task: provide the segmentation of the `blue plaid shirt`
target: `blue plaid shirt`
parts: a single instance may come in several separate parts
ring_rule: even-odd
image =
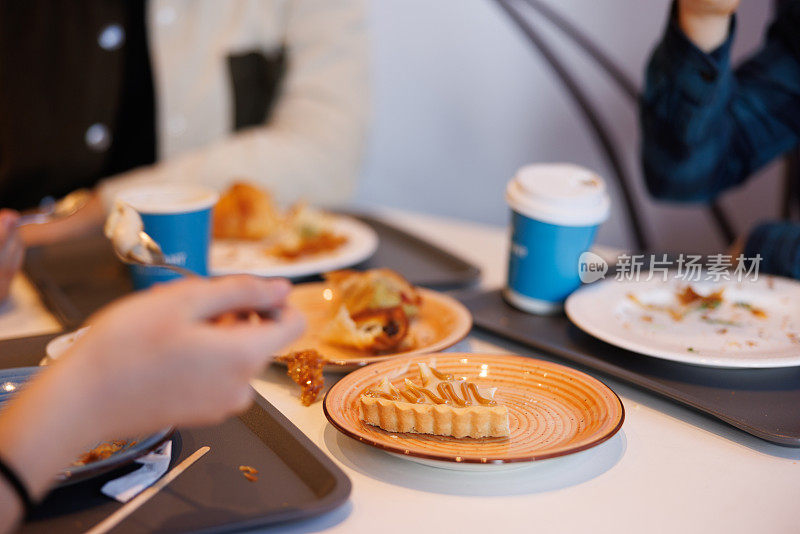
[[[769,30],[765,44],[755,55],[734,70],[730,63],[730,51],[735,32],[735,18],[732,22],[728,40],[709,55],[701,51],[680,30],[674,8],[665,36],[653,53],[646,75],[646,88],[640,103],[641,122],[643,133],[642,156],[647,186],[651,194],[659,199],[694,202],[708,202],[727,189],[742,183],[756,170],[800,143],[800,0],[791,0],[783,4]],[[800,279],[800,224],[784,222],[767,222],[758,225],[747,238],[744,254],[749,257],[762,254],[761,271]]]

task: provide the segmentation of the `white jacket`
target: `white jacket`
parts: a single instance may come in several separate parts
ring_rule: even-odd
[[[104,180],[98,187],[105,204],[109,205],[117,191],[139,181],[193,181],[222,190],[234,179],[247,179],[271,189],[279,201],[288,202],[302,198],[319,204],[339,204],[348,200],[353,193],[358,173],[368,114],[367,39],[364,0],[152,0],[149,5],[147,25],[156,102],[158,163]],[[287,49],[287,69],[276,104],[267,123],[233,133],[233,102],[227,56],[258,49],[268,54],[283,46]]]

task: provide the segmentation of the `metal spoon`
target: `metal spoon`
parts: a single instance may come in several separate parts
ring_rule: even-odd
[[[22,226],[30,224],[43,224],[55,220],[65,218],[75,213],[89,201],[92,195],[91,191],[87,189],[79,189],[70,193],[61,199],[57,201],[49,197],[43,200],[39,207],[36,211],[30,213],[24,214],[18,219],[17,226]]]
[[[139,237],[139,244],[125,253],[121,252],[112,242],[112,246],[117,257],[125,263],[146,266],[161,267],[188,277],[195,277],[200,275],[183,267],[167,263],[162,250],[158,244],[145,231],[140,231],[138,235]]]

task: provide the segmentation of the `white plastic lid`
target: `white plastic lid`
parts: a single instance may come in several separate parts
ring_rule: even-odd
[[[506,190],[506,200],[513,210],[528,217],[548,223],[567,226],[591,226],[599,224],[606,220],[610,211],[610,200],[604,181],[595,173],[585,168],[573,164],[559,163],[535,164],[522,167],[508,184]]]
[[[119,193],[116,198],[130,205],[139,213],[150,214],[184,213],[202,210],[214,206],[219,198],[218,194],[215,190],[198,184],[182,183],[148,183],[133,186],[126,188]]]

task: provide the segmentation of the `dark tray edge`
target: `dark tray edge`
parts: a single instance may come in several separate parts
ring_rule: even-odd
[[[239,531],[268,526],[295,520],[309,519],[334,510],[345,503],[349,498],[352,488],[352,484],[348,476],[314,443],[273,405],[258,393],[254,391],[254,402],[270,417],[289,434],[304,449],[321,464],[333,477],[336,482],[333,488],[330,492],[301,508],[295,508],[272,514],[266,520],[259,518],[222,526],[199,530],[194,532],[206,534]],[[243,423],[250,428],[246,421],[240,416]]]
[[[701,413],[715,418],[749,434],[774,444],[796,448],[800,448],[800,438],[783,435],[767,433],[742,421],[719,412],[705,407],[670,388],[619,367],[587,361],[582,355],[571,351],[533,343],[524,337],[494,326],[484,323],[473,313],[474,326],[478,328],[523,345],[578,364],[600,373],[609,378],[622,380],[646,392],[654,393]],[[469,301],[480,297],[495,290],[460,295],[459,299],[469,309]]]

